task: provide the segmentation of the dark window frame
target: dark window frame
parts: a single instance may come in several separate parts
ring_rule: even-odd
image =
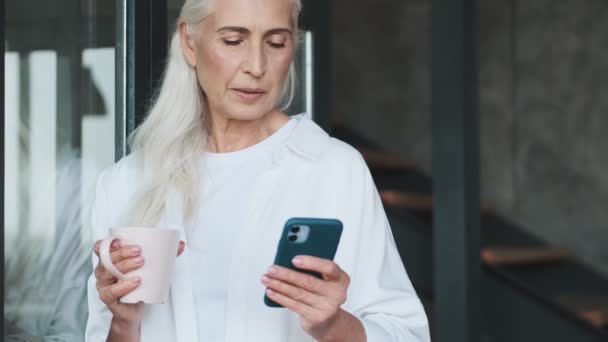
[[[4,214],[5,188],[4,184],[5,174],[5,138],[4,140],[5,130],[5,83],[5,24],[6,8],[4,0],[0,0],[0,9],[2,9],[0,17],[0,31],[1,53],[2,59],[0,63],[0,109],[2,116],[2,121],[1,125],[2,133],[2,138],[0,143],[0,147],[2,155],[2,159],[1,163],[2,169],[0,176],[1,182],[0,189],[2,193],[0,204],[2,207],[0,216],[1,224],[1,229],[2,243],[0,247],[0,252],[2,256],[3,262],[1,267],[2,271],[2,280],[0,285],[0,289],[5,299],[5,293],[4,282],[4,259],[5,251],[4,247],[5,239],[5,223]],[[1,336],[5,336],[4,323],[0,329]],[[4,313],[4,299],[1,308]]]
[[[168,12],[167,0],[116,0],[117,16],[116,39],[117,43],[116,56],[116,120],[115,126],[116,136],[116,146],[115,159],[118,160],[129,153],[127,144],[128,138],[143,120],[147,111],[152,97],[161,79],[166,59],[168,47],[167,30],[167,16]]]
[[[434,325],[434,338],[438,341],[471,342],[481,340],[480,330],[481,308],[480,298],[481,284],[480,237],[480,182],[479,75],[479,0],[432,0],[432,105],[432,130],[433,222]]]
[[[300,27],[305,30],[313,32],[313,78],[312,91],[314,118],[316,123],[329,132],[331,124],[331,116],[333,92],[332,79],[332,56],[331,31],[332,1],[324,0],[303,0],[300,21]]]

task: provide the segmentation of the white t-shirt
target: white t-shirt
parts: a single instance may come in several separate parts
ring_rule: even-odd
[[[199,336],[199,341],[212,342],[225,340],[225,306],[228,284],[228,268],[234,240],[246,223],[245,217],[252,198],[256,178],[271,166],[274,151],[283,145],[298,120],[292,117],[286,124],[266,139],[255,145],[235,152],[225,153],[206,153],[201,160],[201,204],[198,214],[189,234],[188,247],[192,256],[191,260],[192,278]]]
[[[395,244],[379,195],[363,158],[355,149],[329,136],[309,118],[300,115],[287,140],[272,155],[272,167],[256,177],[256,190],[231,190],[237,194],[254,192],[246,217],[239,220],[249,222],[225,225],[232,252],[229,268],[229,279],[223,312],[217,314],[210,304],[198,305],[193,292],[192,275],[200,276],[205,281],[222,278],[208,273],[219,273],[200,266],[202,258],[195,259],[190,247],[176,260],[169,300],[166,305],[146,305],[140,328],[142,342],[195,342],[214,333],[207,326],[219,323],[224,325],[225,337],[222,342],[240,342],[254,339],[267,342],[309,342],[312,338],[302,329],[298,316],[288,310],[269,310],[262,302],[264,287],[260,282],[260,277],[272,261],[283,224],[289,217],[329,217],[342,220],[344,227],[335,261],[351,278],[348,300],[341,307],[360,319],[370,342],[430,342],[428,322],[425,312],[408,277]],[[105,239],[109,234],[109,227],[127,225],[125,221],[141,183],[141,152],[136,152],[103,171],[98,178],[91,218],[93,240]],[[92,272],[87,283],[88,316],[85,341],[90,342],[106,341],[113,314],[99,298],[95,276]],[[158,227],[174,227],[185,233],[189,243],[194,220],[183,220],[183,202],[178,192],[172,191],[167,196],[166,207],[158,223]],[[203,308],[211,313],[207,324],[199,326],[196,312]],[[228,205],[233,209],[238,206],[231,201],[239,198],[233,194]],[[98,265],[98,257],[92,252],[92,266]],[[223,219],[230,219],[239,211],[233,210]],[[289,192],[280,192],[288,186]],[[228,234],[234,234],[231,241]]]

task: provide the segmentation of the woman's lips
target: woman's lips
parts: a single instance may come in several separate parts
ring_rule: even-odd
[[[254,102],[256,101],[266,94],[267,93],[263,90],[259,89],[241,88],[234,88],[232,89],[238,97],[242,100],[246,102]]]

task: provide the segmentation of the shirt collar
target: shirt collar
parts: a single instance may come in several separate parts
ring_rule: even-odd
[[[314,161],[318,159],[327,147],[330,141],[329,135],[306,114],[299,114],[294,117],[299,121],[291,134],[288,138],[286,144],[295,153],[303,157]]]

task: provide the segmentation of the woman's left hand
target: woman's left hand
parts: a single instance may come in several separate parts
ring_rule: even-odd
[[[300,316],[303,329],[310,335],[319,341],[331,339],[339,334],[350,335],[342,329],[352,329],[361,331],[362,327],[358,319],[341,309],[347,298],[347,292],[350,282],[350,278],[334,261],[308,256],[298,256],[291,261],[297,268],[317,272],[322,275],[322,280],[311,275],[275,265],[271,266],[266,274],[262,278],[262,283],[268,287],[267,294],[269,298],[296,313]]]

